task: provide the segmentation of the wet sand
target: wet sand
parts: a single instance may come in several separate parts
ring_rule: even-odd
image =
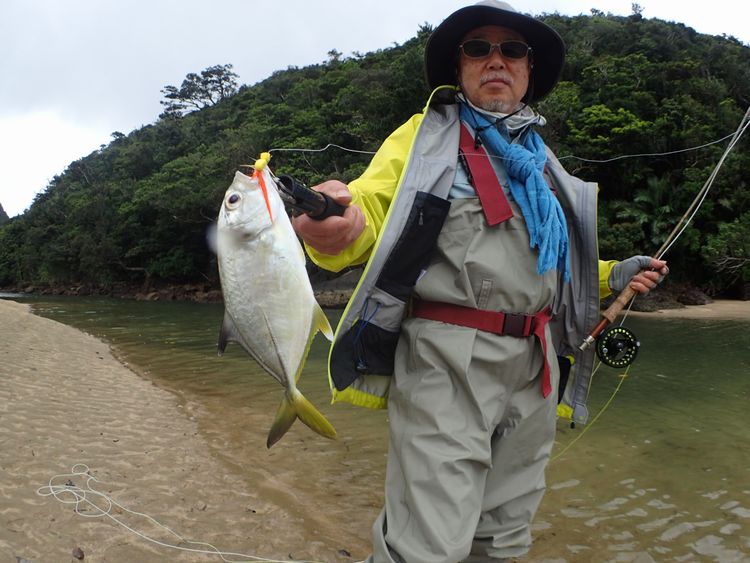
[[[653,317],[694,319],[699,319],[750,320],[750,301],[728,300],[716,300],[709,304],[703,305],[687,306],[683,308],[671,309],[665,309],[653,312],[630,312],[629,315]]]
[[[292,519],[285,528],[277,524],[285,519],[285,509],[247,483],[238,472],[227,471],[198,431],[194,407],[181,403],[177,396],[160,388],[128,369],[112,355],[107,344],[71,327],[31,314],[27,305],[0,299],[0,540],[0,562],[74,562],[73,551],[80,547],[87,561],[113,562],[220,561],[219,557],[175,551],[143,541],[108,518],[85,518],[97,512],[81,503],[82,515],[74,513],[75,506],[36,494],[55,475],[69,473],[75,464],[85,464],[97,481],[91,487],[110,495],[127,508],[145,513],[189,539],[205,540],[223,550],[264,557],[293,558],[295,547],[306,546],[305,557],[318,557],[326,561],[354,561],[318,547]],[[163,542],[203,550],[205,546],[189,544],[141,516],[129,514],[115,506],[113,516]],[[78,487],[86,486],[86,477],[64,477],[54,482],[62,486],[69,480]],[[90,497],[99,506],[107,506],[104,500]],[[63,493],[61,499],[73,501],[71,493]],[[363,528],[363,545],[370,525]]]

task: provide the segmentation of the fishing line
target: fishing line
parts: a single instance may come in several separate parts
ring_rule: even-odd
[[[594,425],[612,403],[623,384],[629,373],[631,366],[628,366],[623,374],[620,375],[620,381],[604,405],[596,415],[583,429],[579,434],[558,453],[550,459],[551,463],[562,456],[580,440]],[[592,378],[601,366],[602,362],[599,362],[592,373]]]
[[[660,248],[654,255],[654,258],[661,260],[684,232],[704,202],[720,170],[729,154],[734,148],[741,137],[750,125],[750,107],[749,107],[735,132],[725,138],[733,137],[732,139],[704,184],[695,197],[686,211],[669,234]],[[637,292],[630,301],[619,325],[622,326],[638,295]]]
[[[75,513],[86,518],[108,518],[131,533],[142,539],[159,546],[185,552],[217,556],[227,563],[239,563],[243,561],[255,561],[265,563],[304,563],[300,561],[272,559],[245,554],[221,551],[210,543],[189,540],[147,514],[129,509],[92,485],[99,482],[85,464],[75,464],[70,473],[56,475],[49,479],[48,485],[38,488],[36,494],[42,497],[51,497],[65,505],[73,504]],[[737,130],[733,133],[714,141],[693,147],[668,152],[628,154],[605,159],[592,159],[571,155],[561,156],[558,160],[573,159],[591,163],[606,163],[629,158],[666,156],[699,150],[719,143],[731,137],[731,141],[715,168],[687,211],[655,256],[660,259],[671,247],[688,226],[704,201],[720,168],[730,152],[750,125],[750,107]],[[114,507],[132,516],[144,518],[183,543],[204,547],[205,549],[186,547],[162,541],[136,529],[111,513]],[[560,452],[550,460],[557,460],[579,441],[609,407],[626,379],[630,369],[629,365],[607,402],[583,431]],[[352,153],[374,156],[376,152],[349,148],[329,142],[326,146],[317,149],[280,147],[271,149],[270,153],[292,152],[307,153],[321,153],[333,148]],[[85,484],[81,487],[72,483],[74,478],[83,479]],[[634,296],[623,318],[623,323],[634,301]],[[601,361],[592,372],[592,379],[601,365]],[[85,514],[82,510],[93,510],[92,514]],[[104,503],[104,507],[97,504],[96,499]]]
[[[322,562],[272,559],[245,554],[221,551],[210,543],[187,539],[149,515],[129,509],[92,485],[99,482],[91,473],[87,465],[80,463],[73,465],[70,473],[56,475],[49,479],[48,485],[38,488],[36,494],[42,497],[52,497],[64,505],[74,505],[74,513],[86,518],[108,518],[128,531],[142,539],[162,547],[193,553],[219,556],[225,563],[244,563],[251,561],[266,563],[324,563]],[[186,547],[162,541],[136,529],[111,513],[114,507],[132,516],[142,517],[176,538],[182,543],[202,546],[206,549]],[[76,485],[72,479],[84,480],[83,486]],[[92,510],[92,514],[85,514],[83,510]],[[364,561],[358,561],[354,563],[364,563]]]
[[[661,259],[682,234],[692,220],[703,203],[721,167],[731,151],[735,146],[750,124],[750,108],[748,108],[736,131],[732,135],[732,139],[722,156],[699,192],[694,199],[690,206],[655,255],[656,259]]]
[[[593,159],[571,155],[562,156],[558,158],[559,160],[574,159],[590,163],[608,163],[624,159],[642,157],[668,156],[688,152],[705,148],[720,143],[736,134],[737,133],[731,133],[721,138],[701,145],[692,147],[670,151],[654,153],[642,153],[621,155],[606,159]]]
[[[367,151],[348,148],[334,143],[329,143],[322,148],[315,149],[303,148],[274,148],[269,150],[268,153],[281,152],[323,152],[331,148],[337,148],[346,152],[347,152],[371,155],[375,155],[376,153],[372,151]]]
[[[732,139],[701,189],[693,200],[691,204],[676,225],[659,250],[653,256],[658,259],[662,259],[666,252],[670,249],[685,230],[697,213],[707,196],[719,171],[726,159],[750,124],[750,108],[748,108],[736,131],[731,135]],[[612,402],[619,391],[630,369],[629,364],[620,382],[613,392],[610,398],[593,420],[587,425],[578,437],[574,440],[561,452],[552,459],[557,459],[582,437],[593,425]],[[636,292],[629,302],[620,322],[619,327],[623,325],[638,295]],[[592,379],[601,364],[601,362],[592,373]]]
[[[606,159],[594,159],[572,155],[561,156],[557,157],[559,161],[572,159],[590,163],[608,163],[623,159],[647,157],[654,157],[667,156],[695,151],[717,144],[737,135],[736,131],[718,139],[696,146],[665,152],[645,153],[625,154]],[[368,151],[349,148],[333,143],[329,143],[321,148],[307,148],[285,147],[274,148],[268,151],[269,153],[280,152],[321,153],[333,148],[336,148],[343,151],[353,153],[374,156],[377,151]],[[501,158],[494,155],[487,155],[491,158]]]

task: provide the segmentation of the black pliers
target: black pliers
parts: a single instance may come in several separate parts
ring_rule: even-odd
[[[273,177],[284,205],[296,215],[303,213],[315,220],[322,220],[330,216],[342,216],[346,210],[346,206],[341,205],[325,194],[309,188],[291,176],[283,175]]]

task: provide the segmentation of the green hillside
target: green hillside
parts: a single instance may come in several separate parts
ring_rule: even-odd
[[[166,111],[154,123],[126,135],[116,132],[108,146],[72,163],[51,181],[26,213],[0,225],[0,287],[83,285],[92,290],[107,292],[117,286],[150,287],[171,283],[196,283],[218,288],[217,266],[205,239],[234,171],[268,149],[295,148],[318,149],[330,144],[371,152],[396,127],[422,107],[428,94],[422,71],[422,53],[430,29],[422,28],[406,43],[372,53],[344,56],[332,50],[328,62],[303,68],[282,69],[258,84],[242,87],[193,111]],[[654,253],[693,199],[725,150],[728,140],[686,152],[733,133],[750,103],[750,48],[733,38],[702,35],[682,25],[638,16],[616,17],[596,13],[592,16],[544,16],[565,38],[569,52],[561,84],[537,109],[549,120],[542,134],[569,170],[582,178],[600,182],[599,242],[603,258]],[[732,293],[750,283],[750,156],[747,139],[741,141],[726,161],[704,206],[668,256],[673,280],[686,282],[714,293]],[[276,172],[297,176],[311,186],[329,176],[351,181],[365,168],[369,156],[333,148],[320,152],[275,152],[272,164]],[[593,163],[635,153],[651,155]],[[162,91],[167,102],[177,89]]]

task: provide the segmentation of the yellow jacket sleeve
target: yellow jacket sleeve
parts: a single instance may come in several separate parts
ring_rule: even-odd
[[[383,224],[389,207],[398,186],[418,126],[422,119],[422,114],[417,114],[392,133],[383,143],[362,176],[349,183],[348,187],[352,195],[352,205],[360,206],[365,218],[365,227],[361,235],[348,247],[336,256],[323,254],[305,244],[306,250],[311,260],[317,265],[327,270],[337,272],[348,266],[363,264],[368,258]]]
[[[612,268],[620,261],[614,260],[607,261],[599,260],[598,264],[599,276],[599,292],[600,299],[601,301],[613,293],[608,284],[608,281]]]

